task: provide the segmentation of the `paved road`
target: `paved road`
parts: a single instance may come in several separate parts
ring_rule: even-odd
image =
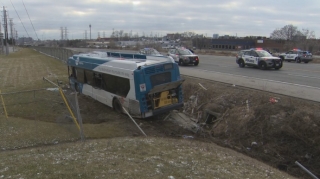
[[[248,67],[244,68],[239,68],[235,61],[235,57],[214,56],[204,55],[200,55],[200,64],[197,68],[203,70],[218,72],[225,73],[247,77],[252,77],[271,80],[302,85],[320,88],[320,64],[316,64],[311,62],[307,64],[304,63],[284,62],[283,68],[279,70],[273,70],[275,69],[267,70],[261,70],[257,68]]]
[[[239,68],[235,61],[235,57],[212,56],[206,55],[199,55],[200,61],[199,66],[186,66],[180,67],[181,74],[218,81],[233,84],[277,93],[301,98],[320,102],[320,64],[311,63],[307,64],[301,63],[301,64],[286,62],[284,62],[284,66],[279,70],[262,70],[255,68],[248,67],[244,68]]]

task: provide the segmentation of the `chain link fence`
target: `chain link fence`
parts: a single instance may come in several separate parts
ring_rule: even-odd
[[[80,53],[69,49],[62,48],[50,47],[33,46],[32,48],[39,52],[55,58],[60,60],[64,62],[65,63],[67,63],[67,59],[75,54],[76,54]]]
[[[75,123],[71,114],[61,95],[59,88],[45,88],[33,90],[7,93],[0,93],[1,97],[0,122],[0,136],[1,134],[0,143],[0,150],[9,150],[34,146],[38,146],[54,144],[78,140],[82,138],[79,128]],[[75,104],[72,105],[73,111],[76,111]],[[68,95],[70,99],[73,96]],[[69,101],[68,104],[72,104]]]

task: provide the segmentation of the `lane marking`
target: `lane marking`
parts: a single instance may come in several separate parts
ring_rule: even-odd
[[[309,78],[320,79],[319,77],[308,76],[304,75],[299,75],[287,73],[289,74],[287,75],[300,77]]]
[[[290,85],[309,88],[320,90],[320,88],[318,87],[311,86],[298,84],[286,82],[273,80],[258,78],[248,76],[238,75],[226,73],[218,72],[207,70],[200,70],[203,71],[208,72],[221,74],[224,75],[234,76],[239,77],[248,78],[256,80],[265,81],[278,83]]]

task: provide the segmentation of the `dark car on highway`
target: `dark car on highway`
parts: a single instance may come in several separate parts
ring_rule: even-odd
[[[168,56],[172,57],[176,63],[178,63],[181,67],[182,65],[186,65],[193,64],[191,65],[197,66],[199,63],[199,59],[198,55],[194,54],[189,50],[185,48],[173,48],[168,51]]]

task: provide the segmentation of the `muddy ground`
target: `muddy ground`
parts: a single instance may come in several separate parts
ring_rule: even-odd
[[[292,175],[301,178],[309,178],[309,176],[294,163],[298,161],[314,174],[320,177],[320,137],[319,133],[320,129],[320,104],[311,101],[240,87],[233,85],[220,83],[212,81],[191,78],[184,76],[186,80],[183,85],[184,93],[185,105],[179,112],[184,113],[192,119],[198,127],[197,130],[190,130],[182,126],[170,117],[170,113],[147,119],[136,119],[136,121],[148,136],[167,137],[179,138],[184,137],[188,137],[207,142],[213,142],[223,146],[228,147],[264,162],[274,167],[287,172]],[[109,124],[116,125],[121,125],[125,127],[127,136],[140,136],[142,134],[134,125],[127,116],[115,113],[109,108],[94,101],[89,97],[79,95],[79,101],[83,123],[100,123],[108,121]]]

